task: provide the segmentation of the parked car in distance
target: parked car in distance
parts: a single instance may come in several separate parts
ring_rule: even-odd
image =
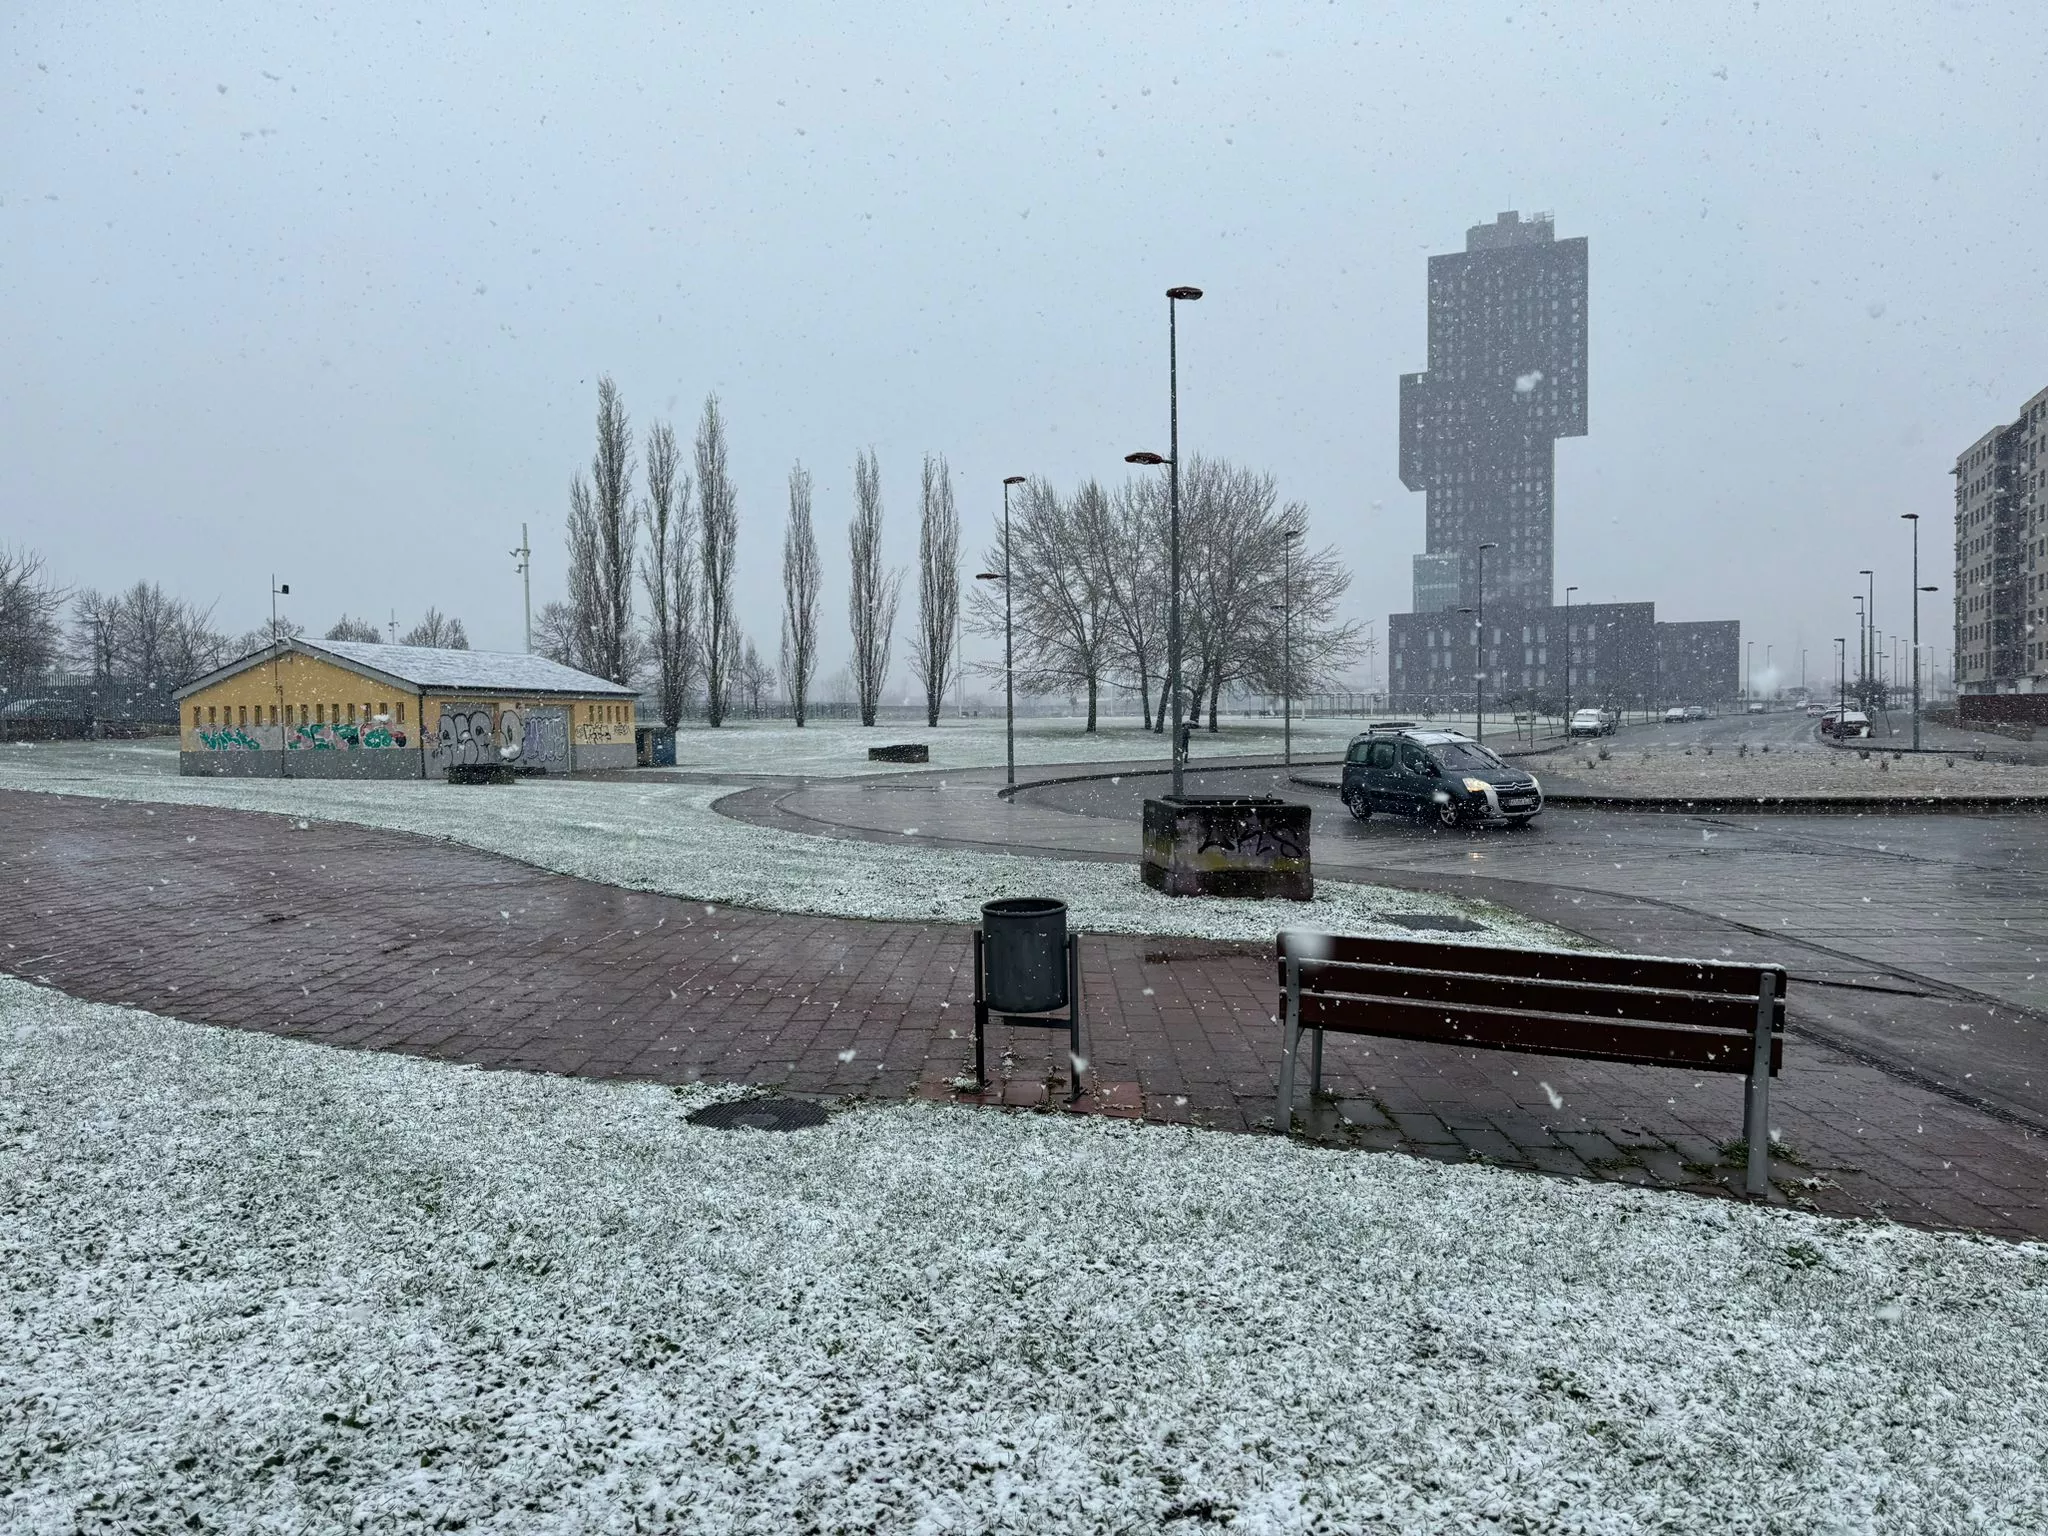
[[[1844,710],[1838,714],[1831,712],[1822,717],[1819,728],[1821,733],[1841,739],[1867,737],[1870,733],[1870,724],[1866,714],[1856,710]]]
[[[1533,775],[1505,763],[1485,746],[1460,732],[1428,729],[1374,730],[1351,741],[1343,771],[1341,796],[1354,818],[1364,822],[1375,812],[1434,821],[1442,827],[1524,824],[1542,811],[1541,785]]]
[[[1619,726],[1619,713],[1613,710],[1590,707],[1575,711],[1567,728],[1567,736],[1596,736],[1613,734]]]
[[[1704,720],[1709,718],[1709,712],[1703,705],[1686,706],[1684,713],[1687,720],[1692,721]]]
[[[1687,710],[1680,706],[1674,706],[1667,709],[1662,716],[1665,723],[1684,723],[1689,717]]]
[[[1817,702],[1809,702],[1805,707],[1805,713],[1808,718],[1822,717],[1826,712],[1825,706]]]
[[[1753,715],[1764,714],[1768,712],[1768,705],[1762,701],[1751,701],[1747,707],[1747,713]]]

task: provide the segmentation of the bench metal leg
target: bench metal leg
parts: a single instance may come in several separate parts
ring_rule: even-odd
[[[1319,1027],[1314,1030],[1312,1043],[1311,1094],[1312,1101],[1320,1097],[1322,1092],[1324,1029]]]
[[[1284,1136],[1290,1136],[1296,1059],[1300,1035],[1299,1011],[1300,993],[1299,959],[1291,954],[1287,960],[1287,980],[1285,1014],[1283,1029],[1283,1057],[1275,1128]]]
[[[1765,1198],[1769,1191],[1769,1092],[1773,1018],[1776,998],[1776,976],[1766,973],[1761,985],[1754,1028],[1752,1060],[1745,1099],[1745,1139],[1747,1151],[1745,1190],[1750,1197]]]

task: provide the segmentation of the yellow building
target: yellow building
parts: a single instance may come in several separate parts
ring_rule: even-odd
[[[635,763],[633,690],[532,655],[299,639],[280,643],[232,662],[177,692],[181,730],[181,773],[302,778],[420,778],[460,765],[503,762],[525,771],[554,772],[631,767]]]

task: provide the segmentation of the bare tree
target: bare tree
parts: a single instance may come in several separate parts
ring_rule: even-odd
[[[74,596],[68,649],[71,663],[98,687],[110,685],[116,678],[116,630],[120,601],[119,596],[85,588]]]
[[[850,621],[853,645],[852,673],[863,726],[874,726],[887,672],[900,586],[900,572],[884,572],[881,553],[882,505],[878,464],[871,449],[862,452],[855,465],[856,511],[849,528],[851,570]]]
[[[15,692],[41,681],[57,657],[62,634],[60,619],[66,594],[45,577],[42,556],[25,549],[10,550],[0,546],[0,690]]]
[[[401,637],[400,644],[428,648],[467,650],[470,646],[461,619],[443,616],[437,608],[430,607],[421,620]]]
[[[580,475],[572,482],[568,537],[570,560],[569,591],[577,619],[579,662],[583,669],[622,685],[629,681],[632,653],[632,585],[635,543],[630,498],[633,464],[629,419],[614,381],[608,375],[600,379],[596,445],[588,485]]]
[[[734,605],[733,581],[737,538],[736,490],[729,475],[726,431],[715,393],[707,397],[694,442],[700,515],[703,595],[703,653],[708,723],[715,728],[725,720],[740,638]]]
[[[353,618],[344,613],[340,618],[326,633],[324,638],[328,640],[353,642],[376,643],[383,641],[385,637],[373,621]]]
[[[1165,639],[1167,624],[1167,575],[1164,562],[1169,514],[1166,490],[1155,475],[1121,485],[1112,497],[1077,507],[1077,527],[1088,551],[1105,604],[1109,633],[1106,640],[1109,667],[1136,688],[1148,730],[1163,725]],[[1160,684],[1158,698],[1162,705],[1155,723],[1152,685],[1156,678]]]
[[[782,671],[796,725],[801,728],[806,723],[811,685],[818,662],[817,606],[820,582],[819,557],[813,521],[811,474],[798,463],[791,470],[789,484],[789,511],[784,536],[782,574],[784,602],[781,647]]]
[[[306,632],[306,626],[286,614],[280,613],[267,618],[227,646],[228,653],[232,656],[248,655],[297,638]]]
[[[922,473],[919,552],[919,624],[912,643],[912,670],[925,688],[928,727],[937,727],[953,662],[954,637],[959,615],[959,521],[947,460],[926,455]]]
[[[738,654],[734,672],[734,688],[737,702],[753,717],[759,717],[775,684],[775,669],[767,665],[759,653],[752,639],[747,638]]]
[[[1100,692],[1113,638],[1109,602],[1082,528],[1089,519],[1102,520],[1107,499],[1097,483],[1086,482],[1071,500],[1062,499],[1046,481],[1029,481],[1013,510],[1007,571],[1009,615],[1016,655],[1015,685],[1027,693],[1084,692],[1087,700],[1087,731],[1097,729]],[[977,589],[971,602],[976,632],[1001,637],[1005,626],[1005,594]],[[1001,544],[990,548],[987,559],[993,569],[1005,569]]]
[[[580,638],[575,608],[569,603],[557,600],[546,603],[534,618],[534,653],[563,665],[577,666],[580,655]]]
[[[648,551],[642,565],[642,583],[649,602],[648,640],[657,670],[655,698],[664,727],[674,730],[686,710],[697,661],[697,595],[698,551],[692,532],[691,477],[680,473],[680,453],[673,429],[659,422],[648,433],[646,452],[647,495],[640,515],[648,531]]]

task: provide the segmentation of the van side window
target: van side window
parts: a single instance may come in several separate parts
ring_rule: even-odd
[[[1353,763],[1366,763],[1369,759],[1369,750],[1370,744],[1365,742],[1358,742],[1351,745],[1347,754],[1347,760]]]
[[[1407,772],[1418,775],[1427,775],[1429,771],[1429,761],[1420,748],[1412,744],[1404,743],[1400,748],[1399,754],[1401,766]]]
[[[1393,768],[1395,758],[1395,744],[1387,741],[1371,743],[1370,750],[1369,764],[1372,768],[1384,770]]]

